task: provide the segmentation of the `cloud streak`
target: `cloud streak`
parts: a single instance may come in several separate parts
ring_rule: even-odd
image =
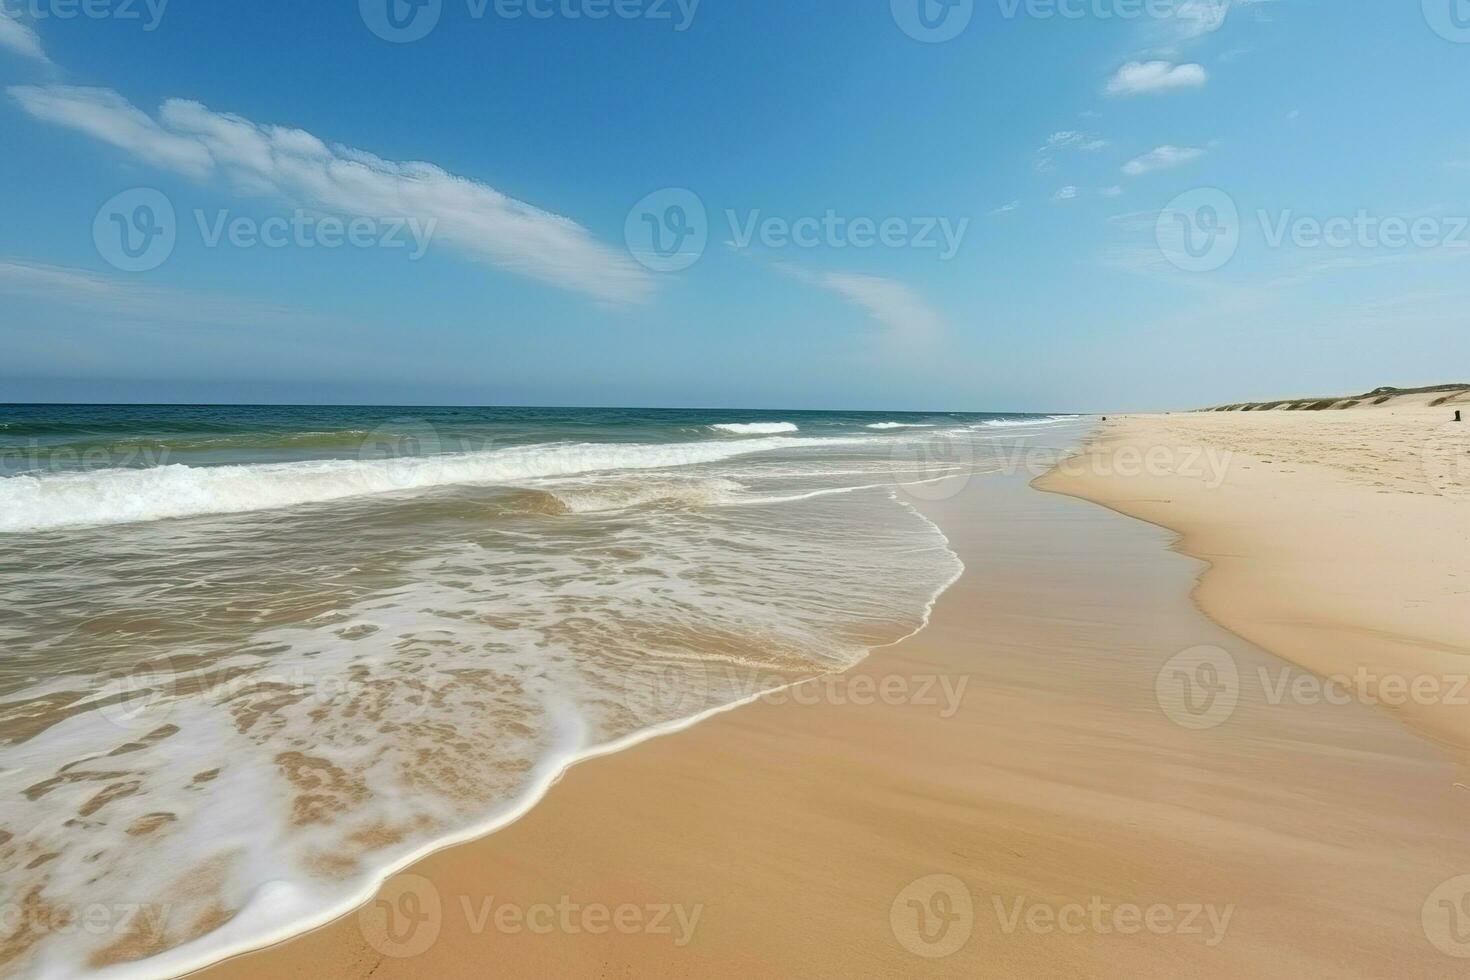
[[[775,268],[794,279],[831,292],[864,311],[885,330],[886,339],[908,346],[933,343],[945,332],[945,319],[907,285],[892,279],[862,274],[835,272],[818,273],[782,262]]]
[[[256,327],[275,323],[305,326],[323,322],[320,316],[234,297],[215,296],[160,287],[136,279],[111,276],[74,268],[10,259],[0,259],[0,295],[18,299],[32,299],[88,311],[104,312],[115,317],[152,323],[161,321],[219,326]]]
[[[450,246],[473,260],[609,303],[634,303],[646,300],[653,290],[653,278],[622,251],[606,246],[574,221],[507,196],[486,185],[423,162],[393,162],[341,144],[330,145],[305,130],[253,123],[241,116],[212,111],[198,102],[176,99],[165,101],[154,119],[111,89],[59,86],[16,86],[7,90],[19,106],[35,118],[87,134],[156,167],[196,179],[223,177],[238,194],[276,199],[292,206],[373,219],[412,218],[436,224],[435,244]]]
[[[0,48],[30,59],[50,64],[50,60],[45,53],[36,32],[28,25],[23,23],[8,12],[4,5],[0,3]]]

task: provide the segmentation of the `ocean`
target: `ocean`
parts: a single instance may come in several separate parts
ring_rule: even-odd
[[[684,725],[804,679],[842,670],[923,627],[935,598],[963,571],[943,533],[917,508],[1000,466],[995,440],[1071,419],[1064,416],[588,409],[0,405],[0,893],[0,970],[33,976],[172,974],[299,931],[358,905],[387,874],[432,849],[493,830],[527,811],[569,764]]]

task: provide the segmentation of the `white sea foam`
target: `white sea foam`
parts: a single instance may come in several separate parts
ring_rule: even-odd
[[[708,427],[713,430],[736,435],[768,435],[797,432],[799,428],[796,424],[788,422],[774,422],[772,423],[733,423],[715,424]]]
[[[866,428],[874,430],[886,430],[916,428],[933,428],[936,426],[931,424],[888,422],[881,422],[867,425]]]
[[[366,900],[386,875],[434,849],[502,827],[530,809],[567,766],[688,725],[800,678],[852,666],[867,650],[922,628],[935,597],[961,570],[938,529],[884,491],[835,485],[842,498],[803,493],[761,509],[669,510],[647,520],[622,517],[605,525],[551,522],[513,549],[465,528],[442,542],[433,528],[401,526],[407,542],[438,542],[400,571],[401,582],[309,618],[250,628],[242,637],[191,643],[175,668],[103,681],[83,674],[61,678],[90,705],[20,745],[7,746],[0,777],[16,864],[0,895],[6,901],[37,887],[49,902],[112,908],[127,903],[165,910],[167,953],[142,961],[89,971],[85,962],[118,937],[80,933],[45,937],[19,972],[37,977],[173,975],[323,923]],[[699,499],[743,496],[742,484],[727,477],[658,472],[536,481],[587,515],[662,500],[679,491]],[[291,551],[258,553],[249,533],[239,543],[180,525],[179,539],[208,545],[225,572],[252,580],[278,568]],[[279,543],[294,542],[310,566],[377,552],[372,539],[344,543],[342,555],[300,539],[339,525],[335,509],[290,514]],[[191,619],[210,606],[174,588],[179,572],[146,597],[124,582],[123,608],[147,601],[151,617]],[[173,553],[150,528],[113,530],[120,553]],[[58,678],[9,694],[1,708],[23,713]],[[105,557],[88,565],[89,594],[107,587],[117,573]],[[190,927],[219,907],[236,914],[220,928],[191,939]],[[398,503],[367,501],[350,513],[395,512]],[[161,813],[172,819],[148,834],[132,834]],[[100,790],[127,789],[97,808]],[[265,596],[275,616],[288,597]],[[359,535],[374,525],[347,520]],[[264,566],[241,567],[250,553]]]
[[[620,479],[579,479],[564,481],[544,481],[538,483],[572,514],[591,514],[652,505],[695,507],[714,506],[741,502],[745,488],[735,480],[717,477],[634,479],[625,477]]]
[[[1048,417],[1036,419],[994,419],[982,421],[976,428],[1015,427],[1020,427],[1055,424],[1060,422],[1075,421],[1081,418],[1081,416],[1071,415],[1054,415]]]
[[[540,478],[614,470],[645,470],[704,464],[743,455],[807,446],[838,445],[847,440],[771,437],[734,442],[725,440],[662,444],[551,444],[463,454],[371,460],[321,460],[290,463],[199,467],[175,464],[144,469],[117,469],[16,476],[0,480],[0,533],[33,532],[60,528],[116,524],[213,514],[241,513],[456,484],[503,484]]]

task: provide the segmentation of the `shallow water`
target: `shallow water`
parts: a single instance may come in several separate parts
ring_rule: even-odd
[[[942,533],[909,506],[997,464],[986,434],[1051,423],[1050,417],[583,410],[0,406],[0,635],[0,869],[0,970],[40,976],[175,971],[281,935],[360,900],[386,872],[439,843],[495,826],[529,806],[569,762],[795,681],[853,665],[870,649],[910,635],[960,568]]]

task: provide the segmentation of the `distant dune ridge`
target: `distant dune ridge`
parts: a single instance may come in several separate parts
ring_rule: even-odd
[[[1365,407],[1433,407],[1461,405],[1470,405],[1470,384],[1461,383],[1412,388],[1381,387],[1363,395],[1298,398],[1264,402],[1239,403],[1202,409],[1213,412],[1248,411],[1309,411],[1338,410]]]

